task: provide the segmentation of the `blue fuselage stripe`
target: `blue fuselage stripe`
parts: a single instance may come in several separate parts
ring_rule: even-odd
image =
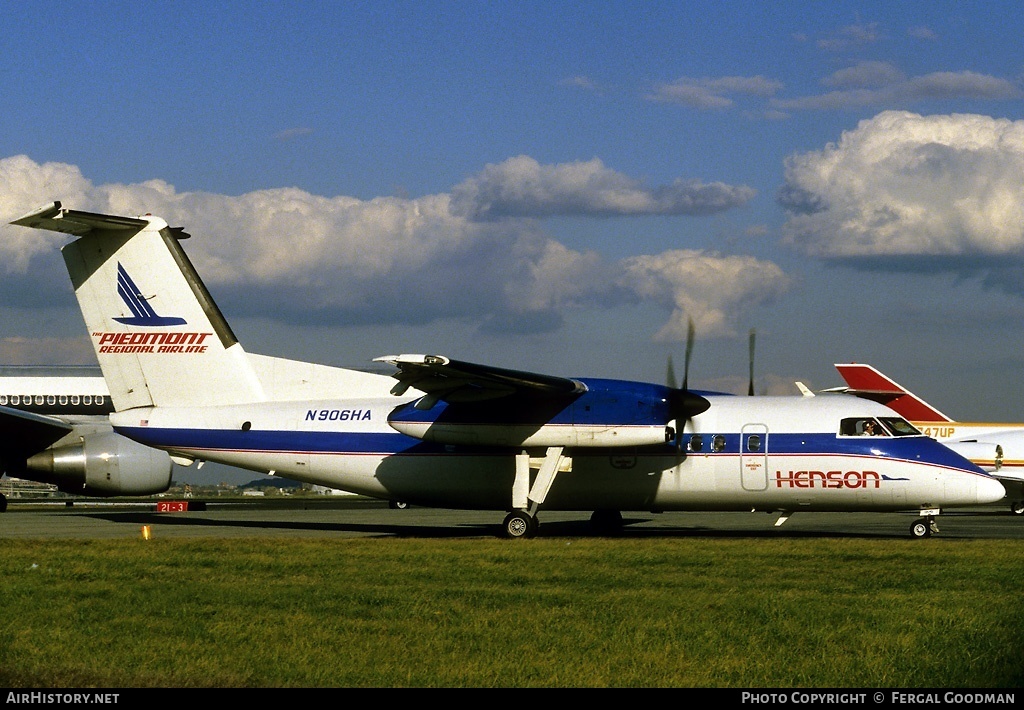
[[[147,445],[174,450],[241,451],[270,454],[279,453],[378,455],[454,453],[468,454],[477,452],[506,455],[516,451],[488,446],[455,446],[431,443],[397,433],[315,432],[161,428],[145,427],[117,427],[118,432]],[[770,434],[770,450],[744,454],[754,456],[850,456],[905,460],[962,469],[964,460],[947,448],[925,437],[874,438],[854,437],[838,437],[833,434]],[[692,455],[740,456],[740,434],[725,434],[724,447],[715,451],[706,450]],[[614,449],[581,447],[573,450],[574,455],[614,455]],[[675,453],[673,445],[643,447],[642,453],[659,456]],[[711,437],[705,434],[706,447]],[[630,452],[640,453],[635,447]]]

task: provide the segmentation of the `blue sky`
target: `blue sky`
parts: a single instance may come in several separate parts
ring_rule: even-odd
[[[7,225],[9,221],[53,199],[73,209],[161,216],[192,234],[186,249],[249,352],[365,368],[378,356],[419,351],[551,374],[664,380],[669,355],[681,373],[687,319],[698,326],[690,385],[744,393],[748,380],[748,331],[756,329],[756,391],[796,394],[795,379],[819,389],[840,384],[833,362],[870,362],[954,418],[1024,421],[1024,150],[1022,16],[1010,2],[419,2],[4,2],[0,54],[0,364],[88,364],[94,361],[58,250],[62,236]]]

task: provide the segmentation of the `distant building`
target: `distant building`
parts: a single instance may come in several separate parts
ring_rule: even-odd
[[[318,485],[312,485],[311,490],[313,493],[321,495],[335,495],[346,496],[357,495],[349,492]]]
[[[5,476],[0,479],[0,493],[9,498],[32,497],[47,497],[58,495],[59,491],[55,485],[48,484]]]

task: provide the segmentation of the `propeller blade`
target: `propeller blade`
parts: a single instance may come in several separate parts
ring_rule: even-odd
[[[682,387],[685,391],[688,387],[688,372],[694,344],[695,332],[695,325],[691,316],[688,321],[687,339],[685,360],[684,367],[684,378]]]
[[[754,360],[755,338],[755,331],[752,327],[749,334],[749,381],[748,396],[754,396]]]
[[[674,389],[677,387],[672,357],[669,353],[667,366],[666,381],[667,386]]]
[[[695,326],[691,317],[688,323],[684,376],[682,386],[677,388],[675,384],[675,373],[670,355],[668,369],[668,385],[671,389],[669,400],[670,417],[676,422],[675,441],[677,451],[682,451],[682,439],[686,423],[689,419],[707,410],[710,406],[710,402],[702,396],[689,391],[688,386],[688,372],[694,346],[695,334]]]

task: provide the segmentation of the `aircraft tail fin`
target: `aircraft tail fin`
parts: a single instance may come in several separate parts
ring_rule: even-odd
[[[871,366],[858,363],[845,363],[834,365],[847,384],[846,392],[885,404],[909,421],[949,422],[953,420],[941,412]]]
[[[57,201],[11,223],[70,234],[78,238],[61,249],[95,351],[116,411],[149,406],[196,406],[260,401],[266,399],[257,373],[178,242],[190,235],[157,217],[146,216],[135,218],[66,210]]]

